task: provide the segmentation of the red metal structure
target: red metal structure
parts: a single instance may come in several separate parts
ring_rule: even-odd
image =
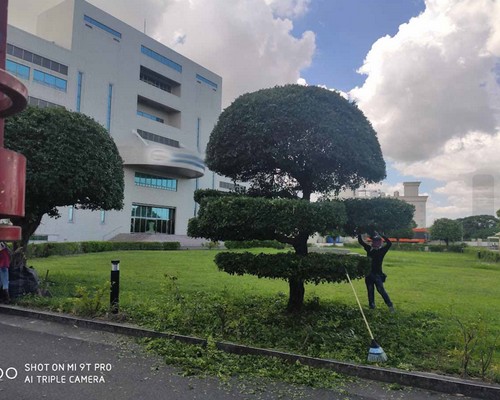
[[[20,217],[24,216],[25,181],[26,175],[26,159],[23,155],[4,148],[4,118],[22,111],[27,106],[27,89],[20,81],[5,71],[6,57],[6,48],[7,18],[8,0],[0,0],[0,219],[7,219],[13,217]],[[6,241],[21,240],[21,231],[20,227],[0,224],[0,240]]]

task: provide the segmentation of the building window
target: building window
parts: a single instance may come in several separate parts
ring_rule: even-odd
[[[68,222],[73,223],[74,221],[74,206],[69,206],[68,209]]]
[[[6,70],[10,73],[20,78],[24,79],[29,80],[30,76],[30,67],[18,63],[10,60],[6,60]]]
[[[145,112],[137,110],[137,115],[142,117],[147,118],[154,121],[162,123],[165,123],[164,119],[161,118]]]
[[[180,148],[180,144],[179,141],[178,141],[158,135],[145,131],[138,129],[137,128],[137,132],[143,139],[173,147],[178,148]]]
[[[86,15],[84,15],[84,20],[85,22],[97,27],[109,33],[119,39],[121,39],[123,35],[119,32],[111,28],[92,18]]]
[[[76,107],[76,111],[79,112],[81,111],[81,99],[82,91],[83,77],[83,73],[79,71],[78,73],[77,82],[77,92]]]
[[[136,172],[135,175],[135,185],[173,191],[177,191],[177,180],[175,179],[166,178],[158,176],[140,173]]]
[[[100,224],[105,224],[106,218],[106,212],[105,210],[101,210],[100,213]]]
[[[209,86],[214,90],[216,91],[218,87],[218,85],[212,81],[198,74],[196,74],[196,78],[198,82],[203,83]]]
[[[142,45],[141,48],[141,52],[151,58],[161,63],[178,72],[182,73],[182,66],[179,64],[160,54]]]
[[[131,222],[131,233],[152,233],[175,234],[175,208],[159,207],[135,204],[132,205]]]
[[[52,60],[41,56],[34,53],[11,44],[7,44],[7,54],[11,55],[18,58],[22,59],[28,62],[42,66],[46,68],[64,75],[68,75],[68,66],[65,65]]]
[[[53,88],[62,91],[66,92],[67,88],[67,81],[50,74],[35,69],[34,72],[33,79],[37,82]]]
[[[61,105],[60,105],[44,100],[32,96],[28,96],[28,103],[29,105],[41,108],[52,107],[65,108]]]
[[[113,85],[111,84],[109,84],[108,88],[108,92],[107,111],[107,119],[106,126],[109,133],[110,131],[111,123],[112,103],[113,89]]]

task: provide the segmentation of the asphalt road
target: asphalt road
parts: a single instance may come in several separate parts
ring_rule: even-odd
[[[0,314],[0,399],[33,400],[41,399],[60,400],[161,400],[174,400],[279,399],[355,400],[386,399],[422,400],[426,399],[449,400],[468,398],[409,388],[391,390],[389,386],[376,382],[360,380],[338,390],[318,390],[275,382],[234,379],[229,382],[222,382],[214,378],[182,377],[176,368],[165,365],[159,358],[145,353],[132,339],[118,335],[29,318]]]

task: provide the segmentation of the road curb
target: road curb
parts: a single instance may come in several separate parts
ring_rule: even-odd
[[[456,394],[488,400],[500,400],[500,386],[434,374],[418,372],[411,372],[390,368],[385,368],[341,362],[333,360],[310,357],[278,351],[247,346],[226,342],[216,342],[217,349],[227,352],[242,355],[255,355],[275,357],[291,362],[299,362],[305,365],[330,369],[342,374],[372,380],[388,383],[392,383],[451,394]],[[206,340],[194,337],[160,332],[126,324],[80,318],[64,314],[28,309],[16,306],[0,305],[0,312],[7,314],[71,325],[136,337],[166,338],[196,345],[206,345]]]

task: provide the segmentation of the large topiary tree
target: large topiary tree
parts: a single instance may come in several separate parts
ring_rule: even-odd
[[[63,108],[42,108],[28,107],[25,111],[7,119],[5,127],[5,146],[22,154],[27,157],[25,208],[25,216],[11,219],[14,224],[22,228],[22,247],[26,247],[30,237],[38,227],[43,216],[58,217],[59,213],[57,207],[73,205],[81,209],[100,210],[122,209],[123,205],[124,177],[121,157],[113,140],[103,126],[83,114],[69,111]]]
[[[324,228],[332,229],[345,222],[345,211],[339,209],[337,204],[314,206],[309,203],[312,194],[335,192],[348,188],[354,189],[364,184],[382,180],[385,176],[385,164],[375,132],[369,122],[360,110],[337,93],[317,87],[286,85],[243,95],[234,101],[221,115],[211,135],[207,148],[206,161],[209,169],[236,180],[250,182],[249,194],[269,198],[282,198],[281,203],[270,200],[258,204],[249,198],[240,199],[237,207],[228,199],[219,200],[209,197],[202,201],[199,218],[190,222],[189,235],[222,240],[264,239],[273,238],[292,245],[299,260],[308,255],[307,240],[311,234]],[[290,311],[301,310],[304,298],[304,284],[311,276],[304,273],[308,268],[290,268],[282,277],[288,280],[290,291],[288,307]],[[220,223],[214,224],[207,223],[216,214],[221,218]],[[217,260],[219,267],[226,268],[221,255]],[[260,273],[246,269],[248,273],[264,276]],[[277,273],[270,271],[266,276],[276,277]],[[344,270],[340,269],[335,279],[344,274]],[[286,226],[279,225],[282,218]],[[267,268],[273,268],[269,260]],[[290,259],[290,265],[297,265]],[[317,271],[318,280],[322,275]],[[283,198],[294,199],[287,202]],[[356,276],[361,276],[361,268]]]

